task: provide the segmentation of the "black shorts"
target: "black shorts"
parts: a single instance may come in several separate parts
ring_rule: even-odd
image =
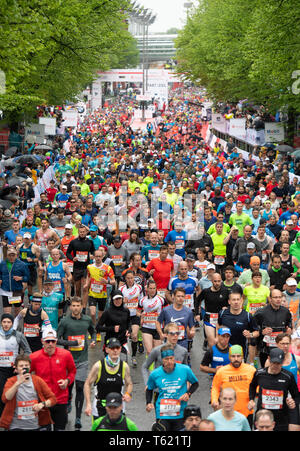
[[[2,296],[3,309],[5,307],[11,307],[15,306],[16,307],[21,307],[22,303],[23,302],[18,303],[10,304],[7,296]],[[18,291],[19,292],[13,292],[13,296],[15,297],[18,296],[22,296],[22,292]]]
[[[68,404],[57,404],[54,406],[49,408],[50,413],[54,424],[53,425],[54,431],[64,431],[67,425],[68,420],[67,405]],[[47,425],[49,426],[42,427],[42,430],[46,430],[51,431],[51,425]]]
[[[74,266],[73,273],[73,278],[75,282],[87,277],[87,270],[86,268],[80,269],[82,268],[75,268]]]
[[[140,317],[136,315],[135,316],[131,316],[130,319],[130,324],[132,325],[136,325],[140,326]]]
[[[289,424],[300,425],[300,424],[299,405],[297,403],[296,406],[294,409],[288,409],[288,419]]]
[[[147,334],[152,335],[153,339],[156,340],[160,340],[160,337],[156,329],[152,329],[144,327],[142,327],[141,330],[141,332]]]
[[[88,300],[89,306],[98,306],[98,310],[103,311],[105,310],[106,302],[107,302],[107,298],[97,298],[90,296],[89,295]]]
[[[155,423],[152,426],[152,431],[158,432],[173,431],[179,431],[183,429],[184,425],[184,420],[183,418],[181,419],[157,419]]]
[[[37,271],[35,266],[33,265],[28,265],[28,267],[30,275],[28,282],[29,287],[30,286],[34,286],[36,284],[37,278]]]

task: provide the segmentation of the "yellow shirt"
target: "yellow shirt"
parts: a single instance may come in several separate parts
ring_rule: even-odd
[[[107,297],[107,284],[99,281],[100,277],[107,279],[114,279],[114,273],[112,269],[109,265],[102,263],[99,268],[95,264],[91,264],[87,266],[88,273],[91,280],[90,288],[89,292],[89,296],[96,298],[100,298],[102,299]]]

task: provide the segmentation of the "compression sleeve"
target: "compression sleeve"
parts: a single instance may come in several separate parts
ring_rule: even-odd
[[[146,404],[148,404],[152,403],[153,394],[153,390],[149,390],[147,387],[146,392]]]
[[[190,387],[188,391],[189,394],[191,395],[196,391],[199,386],[199,384],[200,383],[197,382],[193,383]]]

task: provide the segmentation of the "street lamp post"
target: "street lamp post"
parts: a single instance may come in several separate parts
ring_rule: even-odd
[[[129,10],[129,14],[137,23],[141,24],[142,28],[143,43],[142,48],[142,68],[143,74],[142,91],[143,96],[148,89],[148,70],[149,62],[148,47],[149,29],[149,25],[153,24],[156,19],[151,10],[143,8],[134,1],[131,6],[131,9]],[[142,121],[145,121],[145,104],[143,101],[142,106]]]

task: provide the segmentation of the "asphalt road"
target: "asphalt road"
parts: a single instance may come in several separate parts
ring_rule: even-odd
[[[145,359],[145,353],[141,354],[137,353],[137,360],[138,364],[136,368],[130,365],[130,369],[133,382],[133,397],[130,403],[126,404],[126,414],[137,426],[139,431],[150,431],[152,425],[155,420],[155,416],[154,411],[147,413],[145,407],[145,388],[141,371],[141,367]],[[199,370],[200,363],[204,354],[202,347],[203,343],[203,335],[202,326],[197,331],[193,344],[191,365],[194,373],[198,379],[199,383],[199,387],[192,397],[190,403],[200,405],[202,413],[202,418],[205,418],[213,411],[209,405],[210,393],[210,378]],[[90,368],[98,360],[103,357],[102,347],[104,342],[97,343],[96,348],[89,351],[89,360]],[[67,430],[70,431],[74,430],[75,414],[74,402],[75,396],[75,388],[73,392],[72,410],[69,416]],[[82,427],[81,431],[89,431],[91,428],[91,418],[84,414],[85,405],[84,404],[82,416]]]

